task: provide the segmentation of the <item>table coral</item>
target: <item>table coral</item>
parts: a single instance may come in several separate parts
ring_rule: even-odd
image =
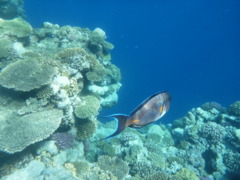
[[[32,29],[31,25],[27,22],[20,18],[15,18],[17,19],[9,20],[4,20],[0,21],[0,37],[2,37],[4,35],[12,36],[17,38],[21,38],[26,37],[32,34]]]
[[[3,60],[11,59],[10,58],[14,53],[13,45],[12,41],[9,40],[11,39],[5,38],[1,38],[0,41],[0,58],[1,62]]]
[[[35,144],[34,143],[42,140],[45,139],[51,135],[59,126],[60,125],[63,114],[61,110],[45,110],[45,111],[28,114],[24,116],[16,117],[12,117],[12,119],[5,119],[5,121],[8,121],[8,125],[7,123],[4,128],[0,131],[0,150],[3,151],[10,153],[13,153],[21,151],[31,144]],[[4,124],[3,121],[2,124]]]
[[[0,84],[5,87],[11,89],[13,89],[17,91],[31,91],[31,90],[40,88],[41,86],[49,84],[51,81],[51,79],[56,72],[57,72],[55,68],[50,65],[47,64],[43,61],[34,60],[30,59],[32,60],[20,60],[7,66],[0,74]]]

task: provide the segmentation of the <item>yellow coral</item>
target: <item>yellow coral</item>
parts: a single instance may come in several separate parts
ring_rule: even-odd
[[[195,172],[192,171],[186,168],[183,168],[177,172],[174,176],[177,178],[181,179],[182,180],[199,180],[199,179]]]
[[[65,163],[64,165],[66,169],[68,169],[71,173],[71,175],[72,173],[75,177],[77,173],[76,174],[76,169],[74,165],[71,163]]]

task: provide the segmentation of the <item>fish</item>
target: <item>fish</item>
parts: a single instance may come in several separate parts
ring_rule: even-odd
[[[119,134],[125,129],[128,127],[138,129],[155,122],[165,115],[168,111],[170,107],[171,96],[170,95],[167,91],[163,91],[154,94],[146,99],[129,114],[131,115],[121,114],[115,114],[107,116],[104,117],[109,118],[113,118],[118,120],[118,126],[116,131],[111,135],[97,141],[100,141],[108,139],[109,139]]]

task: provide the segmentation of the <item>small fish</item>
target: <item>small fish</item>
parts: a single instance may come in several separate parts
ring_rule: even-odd
[[[149,97],[138,106],[130,115],[118,114],[111,115],[105,117],[110,117],[114,118],[118,120],[118,127],[116,131],[111,135],[98,141],[105,140],[113,137],[117,135],[122,132],[125,128],[129,127],[132,128],[140,128],[149,124],[153,123],[159,119],[169,110],[171,97],[170,96],[168,92],[164,91],[155,94]]]

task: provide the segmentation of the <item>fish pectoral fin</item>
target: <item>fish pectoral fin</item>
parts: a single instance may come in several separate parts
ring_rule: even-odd
[[[161,105],[159,109],[159,110],[162,114],[163,109],[163,105]]]
[[[139,120],[137,119],[134,120],[129,123],[133,124],[139,122]]]
[[[113,115],[115,116],[110,116],[116,118],[118,121],[118,125],[117,129],[112,135],[108,136],[105,138],[98,140],[96,141],[100,141],[108,139],[113,137],[117,135],[123,131],[127,126],[126,124],[127,120],[129,117],[130,116],[122,115]]]

